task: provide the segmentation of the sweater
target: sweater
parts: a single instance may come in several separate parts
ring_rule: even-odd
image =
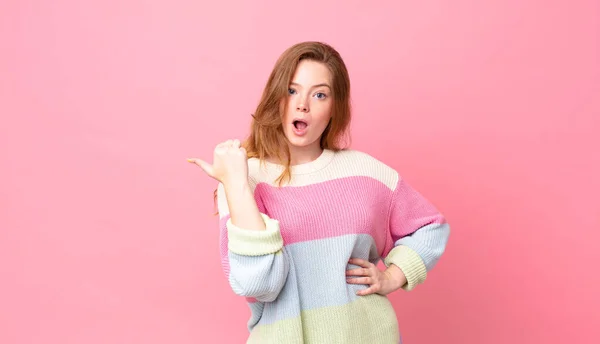
[[[445,249],[450,229],[443,215],[428,201],[399,176],[397,171],[366,153],[355,150],[324,150],[317,159],[307,163],[292,166],[292,179],[280,187],[276,181],[284,166],[252,158],[248,160],[249,182],[262,217],[266,225],[266,231],[237,227],[231,221],[223,185],[219,184],[217,190],[217,204],[219,215],[221,259],[223,270],[233,291],[246,299],[251,313],[247,326],[249,333],[247,343],[293,343],[398,344],[401,340],[395,311],[387,297],[377,294],[359,296],[355,293],[370,286],[347,283],[345,270],[358,267],[348,263],[350,258],[361,258],[377,264],[381,261],[387,266],[395,263],[404,273],[408,282],[401,288],[408,291],[425,281],[428,273],[437,263]]]

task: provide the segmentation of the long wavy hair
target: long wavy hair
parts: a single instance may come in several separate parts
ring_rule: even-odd
[[[320,148],[336,151],[346,148],[350,143],[349,129],[351,118],[350,89],[350,81],[348,72],[345,64],[339,53],[331,45],[321,42],[309,41],[295,44],[283,52],[276,62],[264,89],[259,103],[252,117],[249,137],[240,145],[245,148],[249,158],[257,158],[263,163],[268,159],[274,160],[284,166],[284,170],[277,180],[280,185],[291,178],[291,158],[287,139],[284,133],[282,119],[288,100],[288,89],[300,61],[307,60],[323,63],[329,70],[332,76],[332,91],[333,101],[331,118],[320,139]]]

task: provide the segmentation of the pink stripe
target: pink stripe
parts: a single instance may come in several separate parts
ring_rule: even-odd
[[[393,242],[407,235],[411,234],[421,227],[431,224],[441,224],[445,222],[445,219],[435,206],[426,199],[406,182],[400,179],[393,194],[393,202],[390,215],[390,226]]]
[[[362,176],[353,176],[297,187],[276,187],[263,183],[257,185],[254,195],[260,211],[279,221],[281,232],[285,245],[351,234],[367,234],[373,237],[379,254],[384,257],[390,251],[397,240],[428,224],[445,222],[443,216],[425,198],[400,179],[394,191],[376,179]],[[221,236],[221,253],[223,270],[229,275],[226,222],[229,215],[220,220]]]
[[[368,234],[373,237],[380,253],[384,251],[385,244],[389,236],[387,229],[388,211],[392,195],[392,191],[384,184],[375,179],[367,177],[347,177],[299,187],[287,187],[279,188],[266,184],[259,184],[255,191],[255,197],[267,205],[268,216],[279,220],[283,239],[286,245],[303,242],[351,234]]]

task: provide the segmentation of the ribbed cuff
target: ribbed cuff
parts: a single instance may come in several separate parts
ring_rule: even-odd
[[[281,235],[278,221],[270,218],[267,215],[260,213],[266,225],[266,230],[255,230],[243,229],[232,224],[231,219],[227,220],[228,240],[228,247],[231,252],[241,255],[250,256],[257,256],[275,253],[282,249],[283,245],[283,240]]]
[[[423,283],[426,279],[427,273],[426,267],[423,261],[416,251],[406,246],[400,245],[391,250],[384,260],[386,266],[393,264],[400,268],[403,272],[408,282],[401,288],[408,291],[409,291],[415,288],[419,284]]]

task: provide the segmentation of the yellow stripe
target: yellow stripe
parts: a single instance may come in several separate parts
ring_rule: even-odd
[[[272,324],[256,326],[251,333],[247,343],[251,344],[256,343],[267,344],[271,343],[300,344],[334,343],[353,344],[397,344],[399,340],[399,331],[395,312],[387,297],[376,294],[365,295],[350,303],[339,306],[333,306],[303,311],[300,317],[282,320]]]
[[[280,232],[279,221],[270,218],[264,214],[261,215],[266,225],[266,230],[259,230],[245,229],[235,226],[229,218],[226,224],[228,232],[228,249],[232,252],[240,255],[255,256],[270,254],[275,253],[281,250],[284,243]]]
[[[400,245],[391,250],[384,261],[387,266],[393,264],[399,267],[405,275],[407,279],[407,283],[402,288],[405,290],[409,291],[413,289],[419,284],[423,283],[427,276],[427,272],[425,264],[417,252],[410,248],[409,247]]]

